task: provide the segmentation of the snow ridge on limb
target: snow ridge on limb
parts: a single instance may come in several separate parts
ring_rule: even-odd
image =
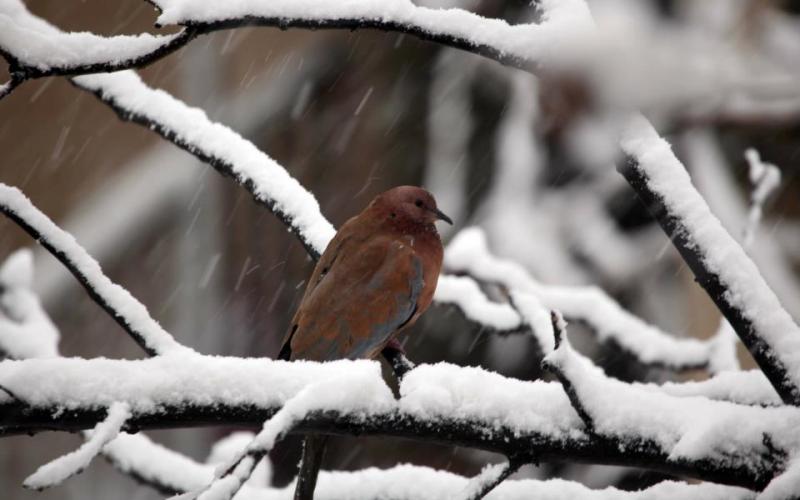
[[[13,358],[20,359],[37,357],[53,357],[58,355],[59,332],[42,307],[38,297],[31,289],[33,277],[33,261],[32,252],[25,248],[16,251],[7,257],[0,267],[0,357],[4,354]]]
[[[498,464],[490,464],[484,467],[478,475],[470,479],[466,486],[463,489],[461,495],[464,500],[480,500],[484,498],[499,485],[520,468],[523,462],[515,460],[510,460],[506,462]]]
[[[787,456],[778,451],[796,448],[796,435],[784,432],[793,425],[800,425],[800,410],[792,407],[762,408],[707,401],[703,398],[673,397],[632,388],[610,379],[589,380],[603,385],[595,391],[598,397],[612,391],[635,391],[636,401],[631,425],[625,428],[625,435],[604,432],[595,415],[595,434],[590,434],[559,383],[515,380],[479,368],[461,367],[447,364],[421,365],[406,374],[400,385],[400,399],[396,401],[382,380],[378,363],[365,361],[340,361],[325,363],[275,361],[198,355],[185,357],[177,364],[169,355],[137,360],[38,359],[0,362],[0,384],[16,394],[19,400],[0,401],[0,434],[88,429],[106,417],[99,409],[115,401],[128,402],[132,411],[125,427],[135,430],[216,425],[222,420],[234,426],[259,427],[307,387],[319,381],[355,377],[357,390],[328,390],[301,409],[309,412],[292,420],[290,432],[390,436],[429,442],[454,443],[526,460],[565,460],[644,467],[669,473],[755,489],[763,488],[786,464]],[[698,447],[696,455],[671,459],[671,441],[656,441],[651,432],[663,420],[668,438],[680,426],[692,424],[716,443],[728,443],[738,451],[721,457],[714,446]],[[640,401],[664,402],[667,397],[669,420]],[[688,405],[699,412],[695,426],[693,412],[674,416],[675,411]],[[609,398],[609,404],[632,405],[629,399]],[[772,449],[762,445],[762,431],[770,435]],[[592,416],[597,412],[588,404],[583,404]]]
[[[751,202],[743,237],[743,247],[746,249],[752,245],[755,235],[763,214],[763,208],[769,196],[779,187],[781,180],[781,172],[775,165],[762,161],[757,150],[750,148],[744,153],[749,166],[749,178],[751,185]]]
[[[372,28],[403,33],[475,53],[513,67],[535,71],[555,55],[555,46],[561,50],[582,29],[591,27],[591,19],[587,5],[582,0],[547,0],[541,2],[542,20],[540,24],[509,25],[505,20],[486,18],[462,9],[434,9],[418,6],[407,0],[366,0],[358,2],[333,2],[322,0],[267,2],[233,2],[219,3],[195,1],[184,2],[160,1],[152,2],[163,11],[156,24],[182,24],[186,26],[180,33],[169,35],[124,35],[107,37],[85,32],[65,33],[44,20],[32,15],[19,0],[0,0],[0,54],[8,61],[11,79],[0,87],[0,100],[26,80],[52,75],[78,75],[143,67],[181,48],[201,34],[220,30],[253,25],[308,28],[360,29]]]
[[[312,412],[329,410],[333,408],[345,408],[352,413],[382,411],[390,410],[396,403],[391,391],[379,375],[377,365],[370,363],[372,370],[344,372],[310,383],[292,397],[270,418],[264,424],[261,430],[244,449],[223,468],[224,472],[203,490],[175,498],[183,500],[230,500],[241,488],[250,477],[257,465],[276,443]]]
[[[672,151],[668,143],[660,137],[649,122],[639,114],[630,119],[622,135],[621,145],[626,157],[618,166],[618,170],[623,174],[642,200],[650,209],[702,286],[729,322],[785,403],[800,406],[800,329],[781,305],[779,300],[761,276],[758,269],[742,248],[725,229],[693,186],[688,173]]]
[[[572,405],[586,425],[590,434],[616,440],[629,449],[653,447],[660,450],[666,462],[676,464],[696,460],[702,456],[709,462],[731,460],[738,462],[742,473],[755,473],[765,465],[750,462],[744,457],[769,456],[785,465],[799,450],[796,429],[800,422],[800,412],[796,407],[761,408],[711,400],[701,397],[676,397],[635,386],[607,377],[599,367],[573,350],[566,335],[565,327],[554,318],[554,327],[558,347],[544,359],[544,366],[557,376],[563,385]],[[779,475],[775,470],[770,481]],[[763,489],[768,482],[755,489]]]
[[[444,266],[448,271],[463,273],[483,282],[500,284],[508,290],[516,307],[534,330],[535,335],[546,354],[552,347],[552,336],[546,311],[550,309],[558,309],[569,319],[587,324],[597,334],[600,341],[611,341],[634,356],[642,363],[667,367],[674,370],[694,369],[707,366],[716,354],[716,345],[711,341],[705,342],[690,338],[678,338],[663,331],[626,311],[599,288],[591,287],[546,285],[536,282],[523,267],[514,262],[496,257],[490,253],[484,233],[479,228],[467,228],[459,233],[445,249]]]
[[[195,352],[180,344],[150,316],[145,306],[136,300],[127,290],[111,281],[102,271],[99,264],[77,243],[73,237],[61,229],[33,205],[20,190],[0,183],[0,211],[16,223],[58,259],[78,280],[88,293],[149,355],[191,353]]]
[[[321,254],[335,233],[333,226],[325,219],[314,196],[308,191],[280,165],[250,142],[228,127],[210,120],[203,110],[190,107],[166,92],[148,87],[133,70],[109,74],[101,74],[76,77],[71,80],[80,88],[89,91],[117,112],[120,118],[149,127],[161,136],[209,164],[223,175],[231,177],[251,193],[253,197],[280,218],[301,241],[311,255],[316,258]]]
[[[9,64],[11,79],[5,85],[0,87],[0,100],[24,81],[47,76],[68,75],[116,71],[122,69],[143,67],[182,47],[197,35],[194,29],[183,29],[179,33],[167,35],[151,35],[146,33],[137,35],[122,35],[107,37],[87,32],[77,32],[65,33],[41,18],[31,15],[24,4],[16,0],[0,0],[0,54]]]
[[[27,488],[38,490],[42,490],[59,484],[68,478],[81,472],[88,466],[92,459],[102,451],[103,447],[118,436],[125,422],[130,416],[130,407],[125,403],[115,402],[109,408],[105,420],[97,424],[89,434],[88,439],[76,450],[60,457],[42,466],[25,480],[23,484]]]
[[[365,0],[350,2],[333,2],[322,0],[241,1],[221,3],[199,0],[156,0],[152,2],[162,11],[157,21],[158,26],[175,24],[200,28],[205,31],[249,25],[276,26],[282,29],[296,27],[317,29],[324,28],[356,29],[370,28],[407,33],[442,44],[470,51],[515,67],[532,70],[556,55],[556,47],[562,49],[578,33],[593,26],[588,6],[582,0],[545,0],[539,3],[543,21],[538,24],[509,25],[505,20],[486,18],[462,9],[453,8],[445,9],[428,8],[416,5],[409,0]]]

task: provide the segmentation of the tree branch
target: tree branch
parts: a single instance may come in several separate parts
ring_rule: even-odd
[[[102,271],[99,265],[72,237],[57,226],[41,212],[17,189],[0,183],[0,211],[24,230],[55,257],[72,273],[94,301],[100,305],[133,339],[149,355],[172,353],[190,353],[195,352],[180,344],[150,316],[145,306],[139,302],[125,289],[111,281]]]
[[[558,383],[517,381],[475,368],[464,368],[444,364],[419,366],[406,375],[400,385],[401,398],[397,401],[380,378],[376,363],[343,361],[324,364],[197,356],[183,357],[161,356],[137,361],[59,359],[10,361],[0,364],[0,383],[14,392],[20,401],[8,400],[0,404],[0,435],[40,432],[44,430],[74,431],[90,428],[105,418],[105,406],[109,400],[129,403],[132,413],[125,426],[131,431],[217,425],[256,427],[273,417],[291,396],[316,380],[334,379],[355,369],[366,370],[356,383],[340,380],[342,388],[325,392],[331,399],[317,401],[318,406],[293,422],[291,432],[394,437],[483,449],[526,461],[561,460],[639,467],[721,483],[761,489],[786,465],[787,456],[781,451],[792,447],[786,428],[800,418],[800,410],[745,407],[713,402],[726,410],[709,410],[706,424],[722,426],[711,436],[715,439],[693,457],[671,455],[673,449],[649,435],[632,430],[622,434],[588,433]],[[743,429],[756,425],[775,443],[771,451],[750,441]],[[32,382],[46,373],[62,374],[45,388]],[[713,442],[725,442],[730,451],[721,457],[716,453]],[[672,398],[675,407],[698,399]],[[356,407],[340,402],[345,395]],[[784,424],[774,424],[779,414]],[[94,387],[92,394],[81,388]]]
[[[647,121],[640,117],[631,120],[623,141],[624,160],[618,165],[618,169],[657,220],[695,276],[696,280],[703,287],[736,332],[785,403],[800,406],[800,367],[796,361],[800,355],[800,331],[761,276],[758,270],[740,246],[724,229],[692,185],[687,173],[664,140],[660,138]]]
[[[547,43],[558,31],[572,25],[573,30],[585,24],[589,12],[581,2],[575,2],[569,13],[574,18],[544,11],[544,23],[513,26],[502,20],[485,18],[462,9],[432,9],[411,4],[385,9],[377,8],[371,4],[351,4],[343,8],[335,3],[320,2],[316,9],[300,9],[293,16],[294,4],[274,5],[265,4],[252,12],[240,12],[233,16],[223,8],[219,18],[209,17],[202,19],[170,16],[170,6],[155,0],[156,8],[166,8],[156,25],[180,23],[185,27],[177,34],[158,37],[149,35],[105,37],[86,33],[65,33],[30,14],[22,4],[7,4],[5,12],[0,11],[0,53],[9,63],[12,74],[11,84],[0,88],[0,99],[8,94],[17,86],[27,80],[49,76],[72,76],[144,67],[176,51],[200,35],[222,30],[251,26],[277,27],[283,30],[290,28],[321,29],[373,29],[410,35],[426,40],[467,51],[496,61],[502,64],[532,72],[538,71],[547,51],[535,49]],[[35,39],[26,47],[19,45],[26,37]]]
[[[554,326],[559,346],[544,359],[544,366],[561,381],[572,406],[586,426],[588,436],[595,438],[627,441],[633,435],[645,446],[654,446],[664,451],[671,461],[698,460],[701,454],[705,456],[704,460],[727,460],[740,453],[753,457],[770,455],[788,467],[795,452],[790,438],[800,421],[800,410],[786,407],[767,409],[756,408],[700,398],[678,398],[662,393],[651,392],[643,388],[609,378],[589,360],[573,350],[566,336],[563,323],[554,315]]]
[[[510,460],[502,464],[487,465],[478,476],[471,478],[465,489],[464,500],[481,500],[499,485],[518,470],[525,463],[517,460]]]

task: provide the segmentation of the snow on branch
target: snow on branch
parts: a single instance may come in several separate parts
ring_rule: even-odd
[[[470,51],[515,67],[531,70],[553,55],[577,33],[592,26],[588,6],[581,0],[545,0],[538,3],[542,13],[542,22],[538,24],[509,25],[505,20],[486,18],[461,9],[440,9],[417,6],[409,0],[366,0],[351,2],[334,2],[323,0],[252,2],[248,1],[222,3],[199,0],[154,0],[155,4],[162,12],[157,21],[158,25],[181,25],[194,27],[205,31],[251,25],[276,26],[282,29],[296,27],[316,29],[325,28],[351,29],[370,28],[407,33],[442,44]]]
[[[484,498],[505,480],[519,469],[523,463],[515,460],[510,460],[504,463],[486,465],[479,474],[471,479],[463,489],[460,497],[466,500],[480,500]]]
[[[590,434],[559,383],[513,380],[478,368],[466,368],[446,364],[420,365],[405,376],[400,385],[400,397],[397,401],[381,379],[379,363],[364,361],[340,361],[322,364],[204,356],[183,357],[161,356],[141,360],[73,359],[64,358],[5,361],[0,365],[0,384],[13,392],[19,399],[0,402],[0,436],[45,430],[79,430],[89,428],[105,418],[104,408],[117,401],[129,404],[131,413],[125,427],[133,431],[160,428],[214,425],[260,426],[306,388],[322,379],[333,381],[323,401],[291,424],[291,432],[391,436],[437,443],[456,444],[495,452],[524,461],[565,460],[643,467],[722,483],[761,489],[786,465],[783,449],[790,449],[788,431],[800,423],[800,410],[793,408],[761,408],[706,401],[701,398],[678,398],[632,388],[642,400],[666,401],[671,405],[668,420],[646,404],[624,405],[637,427],[627,427],[624,433]],[[674,416],[686,403],[707,412],[691,428],[706,436],[707,446],[695,446],[694,453],[671,457],[676,426],[689,425],[688,414]],[[665,439],[656,439],[651,432],[665,423]],[[761,440],[766,433],[772,446],[767,448]],[[602,379],[596,383],[615,387],[614,382]],[[598,391],[595,398],[602,398],[606,391]],[[716,447],[732,451],[722,455]],[[601,429],[595,418],[593,429]]]
[[[24,486],[31,489],[40,490],[59,484],[68,478],[81,472],[87,467],[93,458],[99,454],[104,446],[118,436],[125,422],[130,415],[128,404],[116,402],[109,407],[107,417],[102,422],[98,423],[90,433],[88,439],[76,450],[60,457],[42,466],[24,481]]]
[[[45,248],[69,270],[84,287],[89,295],[150,355],[162,354],[187,353],[194,352],[180,344],[150,316],[145,306],[136,300],[127,290],[111,281],[102,271],[99,264],[77,243],[73,237],[61,229],[34,206],[24,194],[15,188],[0,183],[0,211],[17,224]]]
[[[776,166],[762,161],[757,150],[751,148],[744,153],[749,166],[749,174],[748,176],[752,186],[750,210],[749,210],[743,238],[743,246],[747,248],[752,245],[755,234],[762,217],[764,204],[769,196],[779,187],[781,180],[781,172]]]
[[[621,146],[626,157],[618,168],[656,218],[700,283],[737,333],[785,403],[800,405],[800,330],[761,276],[758,270],[742,248],[724,228],[695,189],[687,172],[672,152],[668,143],[661,138],[646,119],[638,115],[631,119],[623,133]]]
[[[32,252],[28,249],[20,249],[9,255],[0,267],[0,359],[4,355],[19,359],[38,357],[53,357],[58,355],[59,332],[44,310],[37,296],[31,289],[33,277],[33,261]]]
[[[149,127],[161,136],[204,161],[224,175],[232,177],[252,194],[256,201],[264,205],[284,222],[292,232],[296,234],[312,256],[318,257],[335,233],[333,226],[325,219],[314,196],[308,191],[280,165],[250,142],[228,127],[210,120],[202,110],[190,107],[163,91],[150,88],[132,70],[110,74],[101,74],[76,77],[72,80],[77,86],[92,93],[115,110],[122,119]]]
[[[629,440],[627,446],[659,449],[667,463],[683,463],[703,458],[709,461],[728,460],[742,464],[742,472],[751,467],[759,468],[764,465],[744,464],[745,457],[770,456],[786,465],[800,450],[795,436],[797,426],[800,422],[800,410],[794,407],[762,408],[710,400],[699,397],[676,397],[646,390],[608,377],[589,360],[573,350],[566,335],[565,326],[554,316],[554,329],[558,347],[544,359],[545,366],[560,379],[573,406],[586,425],[589,434],[610,439]]]
[[[388,469],[370,468],[353,472],[321,470],[314,498],[325,500],[348,498],[354,500],[370,500],[377,498],[415,500],[438,500],[451,497],[453,493],[465,490],[470,479],[445,471],[410,465],[401,465]],[[675,481],[664,481],[644,490],[630,492],[609,488],[602,490],[592,490],[578,483],[559,479],[544,480],[507,480],[485,497],[489,499],[569,498],[579,500],[655,500],[679,498],[685,500],[753,500],[753,491],[708,483],[692,485]],[[213,467],[197,463],[185,456],[157,445],[140,435],[121,434],[119,438],[108,445],[104,451],[114,465],[120,468],[113,455],[118,447],[127,451],[123,470],[141,482],[167,494],[182,493],[196,489],[213,478]],[[293,497],[294,482],[282,488],[256,488],[245,485],[236,496],[236,500],[287,500]]]
[[[526,330],[522,317],[509,303],[493,302],[487,297],[474,279],[468,276],[457,276],[441,274],[434,297],[437,303],[453,305],[460,309],[466,319],[478,324],[483,328],[498,333],[507,334]]]
[[[490,253],[484,233],[479,228],[469,228],[460,232],[446,248],[444,261],[446,269],[451,272],[465,273],[482,282],[500,284],[508,290],[516,307],[532,328],[545,353],[553,348],[552,333],[549,323],[548,309],[558,309],[570,320],[583,323],[589,326],[601,342],[610,342],[633,355],[644,364],[661,366],[676,370],[694,369],[712,365],[718,353],[716,344],[712,341],[701,341],[690,338],[678,338],[659,329],[625,310],[598,287],[552,286],[539,283],[521,266],[512,261],[499,258]]]
[[[253,25],[308,28],[364,29],[369,28],[405,33],[478,54],[511,66],[533,71],[564,49],[576,34],[592,26],[588,8],[582,0],[546,0],[541,2],[542,22],[538,24],[509,25],[505,20],[486,18],[461,9],[433,9],[414,5],[410,0],[368,0],[342,3],[323,0],[219,3],[198,1],[154,1],[155,6],[162,10],[156,25],[181,24],[186,27],[177,34],[160,36],[146,35],[104,37],[90,33],[65,33],[46,21],[33,15],[17,0],[0,0],[0,54],[9,62],[11,80],[0,88],[0,99],[28,79],[54,75],[76,75],[143,67],[181,48],[199,35],[219,30]]]
[[[44,20],[32,15],[19,0],[0,0],[0,53],[8,62],[12,79],[0,88],[0,99],[8,94],[17,86],[27,80],[46,76],[69,75],[114,71],[122,69],[146,66],[183,46],[197,35],[194,29],[183,29],[177,34],[158,36],[147,34],[106,37],[86,32],[64,33]]]
[[[390,407],[386,404],[391,398],[391,392],[382,379],[370,371],[342,371],[337,375],[314,382],[306,386],[290,399],[270,418],[265,422],[261,430],[252,440],[243,451],[228,464],[223,474],[197,495],[183,495],[181,499],[216,500],[230,500],[239,490],[249,478],[256,466],[278,441],[309,415],[315,412],[322,412],[331,408],[344,407],[351,413],[378,411],[387,411]]]

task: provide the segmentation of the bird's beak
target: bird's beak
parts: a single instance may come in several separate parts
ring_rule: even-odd
[[[436,209],[432,209],[432,210],[436,215],[438,220],[441,220],[446,222],[451,225],[453,225],[453,222],[450,217],[449,217],[437,208]]]

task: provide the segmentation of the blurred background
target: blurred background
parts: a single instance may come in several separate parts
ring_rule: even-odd
[[[783,183],[770,201],[750,253],[793,317],[800,318],[800,65],[800,6],[797,2],[761,0],[590,1],[607,56],[584,71],[559,71],[540,79],[469,54],[399,34],[374,31],[313,31],[248,28],[210,34],[140,72],[147,83],[169,92],[239,132],[288,169],[319,200],[323,213],[338,227],[384,189],[401,184],[425,185],[457,224],[444,233],[447,240],[463,227],[482,226],[495,253],[522,262],[542,283],[599,285],[628,309],[676,335],[708,337],[716,331],[720,315],[620,175],[615,172],[614,121],[622,109],[642,108],[664,133],[714,211],[733,235],[741,236],[751,198],[745,150],[753,148],[782,171]],[[120,121],[109,108],[60,77],[28,82],[0,102],[0,181],[21,188],[41,210],[70,232],[101,264],[111,279],[129,289],[179,341],[208,354],[274,357],[313,264],[295,237],[240,187],[144,128]],[[530,336],[499,337],[482,332],[449,307],[433,307],[407,336],[406,348],[412,361],[480,365],[512,377],[539,378],[539,350]],[[141,351],[48,254],[36,248],[34,287],[61,333],[60,351],[64,356],[139,358]],[[43,493],[24,491],[21,481],[41,464],[78,446],[79,436],[45,433],[32,437],[4,438],[0,444],[0,497],[9,499],[162,498],[99,460],[78,478]],[[409,462],[471,475],[496,458],[479,451],[386,439],[337,437],[323,467],[347,470]],[[63,29],[112,35],[152,32],[156,13],[146,1],[29,2],[29,9]],[[608,467],[548,463],[520,470],[521,477],[565,477],[593,486],[642,487],[660,478],[653,474]],[[626,354],[597,344],[589,333],[575,329],[576,342],[611,374],[626,379],[661,380],[675,375],[642,367]],[[531,2],[482,0],[419,1],[421,5],[462,8],[515,23],[536,21],[540,14]],[[233,428],[153,431],[154,440],[205,462],[212,444]],[[292,438],[272,452],[273,484],[284,485],[292,479],[299,456],[299,440]],[[17,248],[35,245],[13,222],[0,219],[0,261]]]

